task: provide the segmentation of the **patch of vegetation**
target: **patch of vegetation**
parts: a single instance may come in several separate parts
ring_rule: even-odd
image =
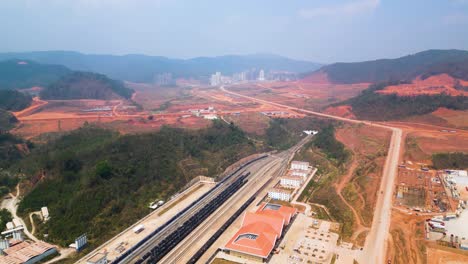
[[[157,108],[156,108],[151,111],[163,111],[168,109],[172,104],[170,100],[168,101],[166,101]]]
[[[2,133],[9,130],[13,128],[14,126],[18,121],[14,115],[7,111],[0,109],[0,133]]]
[[[10,212],[6,209],[0,209],[0,232],[3,232],[6,228],[6,224],[11,221],[13,220],[13,218]]]
[[[48,99],[100,99],[104,100],[113,99],[118,96],[129,99],[132,95],[134,91],[126,87],[123,82],[110,79],[104,75],[88,72],[74,72],[49,85],[40,93],[41,98]]]
[[[38,228],[38,234],[48,234],[46,240],[65,246],[71,242],[78,236],[87,232],[91,248],[113,236],[149,212],[147,204],[157,196],[166,200],[196,175],[185,174],[180,166],[179,161],[189,158],[206,168],[207,176],[214,176],[223,171],[225,167],[246,156],[254,153],[256,149],[239,128],[216,120],[211,127],[197,131],[186,130],[164,127],[159,132],[150,134],[124,135],[90,126],[83,127],[45,145],[38,147],[18,165],[27,175],[36,175],[41,170],[45,170],[45,179],[27,194],[19,205],[19,213],[24,216],[30,212],[38,210],[43,206],[48,206],[52,218]]]
[[[27,60],[8,60],[6,61],[0,61],[0,90],[5,89],[17,89],[30,88],[36,86],[40,86],[42,87],[56,81],[61,77],[71,72],[68,68],[60,65],[51,65],[41,64]]]
[[[436,169],[467,169],[468,167],[468,154],[466,153],[458,152],[454,152],[452,153],[437,153],[432,155],[432,159],[433,167]]]
[[[2,109],[10,111],[18,111],[22,110],[26,108],[31,104],[32,100],[31,96],[25,94],[15,90],[0,90],[0,109]]]
[[[0,196],[3,196],[7,194],[18,184],[19,180],[15,175],[13,175],[8,171],[0,168]]]
[[[324,153],[326,154],[329,159],[335,160],[337,164],[341,164],[345,163],[348,159],[350,155],[348,151],[345,148],[344,144],[339,141],[335,139],[335,129],[333,125],[329,125],[321,130],[319,132],[313,139],[313,145],[318,148]]]
[[[8,168],[15,162],[19,160],[24,156],[26,151],[33,147],[33,144],[27,141],[25,141],[9,133],[0,134],[0,168]],[[23,148],[23,150],[19,148]]]

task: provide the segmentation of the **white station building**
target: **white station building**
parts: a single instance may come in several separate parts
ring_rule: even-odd
[[[308,171],[309,169],[309,162],[297,161],[292,161],[291,166],[291,170],[299,170]]]
[[[303,184],[304,180],[304,178],[300,176],[282,176],[280,180],[280,185],[285,188],[291,188],[293,189],[298,188]]]
[[[292,190],[283,189],[277,188],[273,188],[268,191],[268,197],[275,200],[288,201],[290,201],[292,197]]]

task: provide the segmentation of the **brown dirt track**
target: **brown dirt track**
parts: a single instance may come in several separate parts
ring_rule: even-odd
[[[355,241],[359,240],[361,233],[367,231],[371,223],[376,201],[377,192],[380,185],[380,180],[386,153],[385,150],[388,146],[391,134],[389,131],[380,128],[346,124],[336,132],[337,139],[353,152],[353,159],[347,173],[336,185],[337,191],[342,199],[352,211],[356,220],[355,231],[351,239]],[[354,199],[350,200],[344,194],[349,192],[354,189]],[[357,175],[357,168],[367,172],[364,176]],[[375,162],[375,167],[369,170],[366,165]]]

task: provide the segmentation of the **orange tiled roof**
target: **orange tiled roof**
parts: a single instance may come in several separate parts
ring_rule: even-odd
[[[291,218],[297,213],[297,209],[292,207],[284,206],[275,204],[263,203],[262,203],[258,209],[256,213],[258,214],[262,214],[270,216],[279,217],[283,218],[284,222],[285,225],[289,225]]]
[[[235,251],[266,258],[271,252],[276,242],[277,238],[281,235],[283,223],[283,219],[263,215],[259,215],[252,213],[245,213],[243,225],[239,230],[229,241],[224,248]]]
[[[268,257],[274,247],[276,241],[281,235],[283,231],[283,227],[289,223],[292,216],[297,213],[297,209],[285,206],[263,203],[255,213],[248,212],[244,214],[242,226],[234,236],[229,241],[226,245],[225,248],[229,250],[240,252],[264,258]]]

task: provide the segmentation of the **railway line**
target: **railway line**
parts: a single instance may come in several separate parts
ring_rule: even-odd
[[[195,228],[219,206],[249,180],[247,178],[250,174],[249,169],[253,164],[262,163],[269,158],[266,154],[241,166],[218,183],[215,187],[198,199],[184,209],[159,228],[155,230],[145,238],[118,257],[111,263],[155,263],[171,250],[171,249]]]
[[[253,196],[246,197],[244,193],[236,193],[244,186],[249,190],[263,188],[266,184],[257,184],[257,177],[268,174],[271,178],[267,182],[285,170],[289,161],[297,150],[311,138],[308,136],[295,146],[285,151],[272,155],[263,155],[242,165],[219,182],[214,188],[192,203],[164,224],[155,230],[121,255],[111,262],[114,263],[156,263],[160,261],[167,263],[176,263],[182,256],[181,252],[185,252],[185,250],[180,250],[179,247],[183,247],[188,250],[193,244],[198,242],[197,238],[203,235],[209,226],[208,222],[213,223],[213,221],[223,221],[222,218],[228,209],[234,204],[242,201],[242,205],[246,204],[243,200],[251,198]],[[230,201],[228,205],[222,206],[228,200]],[[219,233],[219,229],[214,231]],[[172,249],[177,248],[176,252]],[[182,245],[178,245],[183,241]],[[238,213],[237,210],[234,215]]]
[[[239,211],[234,209],[245,207],[245,208],[257,198],[261,199],[260,193],[287,169],[289,162],[295,152],[301,148],[312,136],[306,136],[303,140],[293,147],[287,150],[271,156],[264,164],[259,164],[255,165],[250,169],[252,173],[248,177],[248,183],[240,189],[223,205],[211,216],[202,223],[162,259],[160,263],[195,263],[210,247],[229,225],[228,223],[232,223],[245,209]]]

